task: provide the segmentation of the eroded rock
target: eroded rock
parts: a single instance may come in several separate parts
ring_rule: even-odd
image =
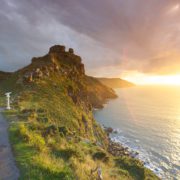
[[[70,54],[74,54],[74,50],[71,48],[69,48],[69,52]]]
[[[60,53],[65,52],[65,46],[59,45],[55,45],[51,47],[49,51],[49,53]]]

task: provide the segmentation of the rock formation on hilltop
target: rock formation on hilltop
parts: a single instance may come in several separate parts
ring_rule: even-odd
[[[20,78],[24,78],[20,80],[17,81],[20,82],[25,82],[29,83],[41,78],[48,77],[54,73],[58,73],[59,75],[64,76],[71,78],[76,79],[80,76],[81,76],[85,75],[84,64],[81,63],[81,57],[74,54],[74,51],[71,47],[67,53],[65,50],[65,46],[56,45],[52,47],[51,47],[48,54],[42,57],[34,58],[32,58],[32,63],[28,66],[18,71],[19,73],[20,71]]]
[[[66,51],[65,46],[55,45],[49,49],[49,51],[45,56],[32,58],[31,64],[11,74],[4,80],[5,74],[3,73],[3,77],[0,86],[0,93],[4,99],[4,93],[8,91],[12,91],[12,101],[11,105],[14,110],[6,112],[11,123],[9,128],[11,140],[20,172],[20,179],[61,179],[65,180],[84,179],[96,179],[91,172],[97,166],[97,159],[103,167],[103,174],[106,179],[117,179],[120,177],[127,179],[158,179],[151,172],[144,168],[142,163],[130,157],[125,153],[121,153],[121,148],[115,144],[112,149],[110,142],[106,133],[96,121],[93,116],[93,108],[101,108],[108,99],[117,97],[114,90],[102,84],[95,78],[87,76],[80,56],[77,56],[72,48]],[[0,104],[4,102],[0,95]],[[119,157],[114,158],[113,154]]]
[[[15,78],[11,87],[15,88],[15,86],[22,87],[27,86],[25,87],[31,86],[34,84],[41,83],[49,80],[54,81],[54,79],[65,80],[71,81],[75,85],[68,85],[66,88],[67,93],[75,104],[81,104],[82,101],[86,102],[87,106],[91,109],[90,107],[98,108],[102,108],[104,103],[109,99],[117,97],[115,93],[112,89],[107,87],[99,82],[96,78],[90,77],[85,74],[85,70],[84,65],[82,62],[81,57],[75,54],[73,49],[71,47],[67,52],[65,46],[59,45],[55,45],[49,48],[49,52],[45,55],[41,57],[36,57],[32,58],[31,63],[27,66],[11,74]]]

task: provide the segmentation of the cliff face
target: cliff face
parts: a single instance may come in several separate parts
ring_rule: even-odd
[[[84,65],[82,62],[81,57],[74,54],[74,51],[71,47],[66,53],[65,46],[56,45],[51,47],[48,54],[42,57],[34,58],[32,59],[32,63],[26,67],[17,71],[18,77],[16,84],[25,85],[38,82],[41,80],[43,81],[50,80],[54,81],[54,76],[59,77],[59,80],[65,78],[65,79],[74,83],[74,87],[70,85],[67,88],[68,95],[70,96],[75,104],[79,104],[79,101],[87,102],[88,106],[91,106],[95,108],[102,108],[104,103],[109,99],[117,97],[114,91],[110,88],[109,88],[102,84],[96,79],[85,75],[85,70]]]
[[[56,45],[49,49],[49,53],[42,57],[32,58],[31,64],[13,73],[11,77],[2,83],[3,91],[9,91],[16,92],[15,102],[18,104],[14,104],[22,111],[26,109],[36,111],[40,108],[44,110],[48,119],[48,124],[54,122],[60,126],[64,126],[72,132],[73,131],[82,136],[96,141],[100,141],[100,143],[106,143],[106,136],[101,129],[96,123],[93,118],[92,112],[92,108],[102,108],[104,103],[110,98],[115,98],[116,96],[115,92],[110,88],[106,87],[93,77],[86,76],[84,66],[82,62],[81,57],[74,54],[74,50],[70,48],[67,52],[64,46]]]

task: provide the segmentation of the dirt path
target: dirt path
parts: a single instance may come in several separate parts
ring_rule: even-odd
[[[2,115],[1,112],[2,109],[0,109],[0,180],[17,180],[19,175],[19,172],[15,164],[11,149],[8,137],[8,131],[7,133],[8,124],[7,122]]]

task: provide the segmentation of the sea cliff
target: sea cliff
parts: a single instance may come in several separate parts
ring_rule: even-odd
[[[111,153],[110,148],[110,142],[107,134],[95,120],[92,112],[93,108],[102,108],[104,103],[108,100],[117,97],[114,90],[104,85],[95,78],[85,75],[85,69],[80,56],[76,55],[71,47],[67,52],[65,46],[55,45],[49,49],[49,51],[45,56],[32,58],[31,63],[27,66],[6,76],[2,76],[0,84],[1,100],[1,105],[3,105],[3,94],[8,91],[12,91],[12,110],[3,112],[9,121],[10,125],[9,129],[11,142],[18,167],[20,170],[20,179],[63,179],[61,180],[78,179],[82,180],[91,179],[97,179],[97,174],[92,173],[94,168],[101,166],[103,178],[108,180],[111,179],[159,179],[151,171],[145,168],[141,162],[124,153],[119,155]]]

